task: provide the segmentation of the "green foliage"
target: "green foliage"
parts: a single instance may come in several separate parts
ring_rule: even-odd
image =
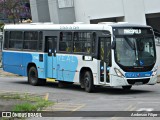
[[[22,111],[28,112],[31,111],[36,111],[36,106],[30,103],[26,102],[27,103],[18,104],[13,107],[13,111],[17,112]]]
[[[0,96],[1,99],[7,99],[5,100],[14,99],[20,99],[22,97],[18,94],[12,94],[8,95],[2,94]]]
[[[0,12],[1,16],[9,22],[14,22],[14,23],[19,21],[19,19],[24,18],[28,19],[31,18],[30,6],[29,1],[30,0],[0,0]]]
[[[35,103],[27,102],[20,104],[18,104],[14,106],[12,111],[16,112],[23,111],[27,112],[34,111],[38,111],[45,107],[46,107],[52,104],[53,103],[48,101],[42,100],[40,101],[36,101]]]
[[[46,100],[42,97],[26,93],[25,94],[11,93],[3,93],[5,94],[0,94],[0,99],[11,100],[20,100],[21,102],[21,104],[18,104],[14,105],[12,111],[16,112],[23,111],[27,112],[32,111],[39,111],[43,109],[43,108],[53,104],[53,102]]]
[[[4,25],[4,23],[2,22],[0,22],[0,32],[3,31]]]

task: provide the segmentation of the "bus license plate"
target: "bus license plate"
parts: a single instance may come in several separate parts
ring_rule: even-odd
[[[144,83],[142,82],[135,82],[135,85],[142,85]]]

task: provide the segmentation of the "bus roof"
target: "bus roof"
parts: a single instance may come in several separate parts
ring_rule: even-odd
[[[143,25],[129,24],[128,23],[122,24],[124,23],[120,24],[119,23],[115,24],[53,24],[37,23],[32,23],[30,24],[14,24],[6,25],[4,26],[4,30],[8,30],[6,29],[13,30],[108,30],[112,28],[113,27],[150,27],[148,26]]]

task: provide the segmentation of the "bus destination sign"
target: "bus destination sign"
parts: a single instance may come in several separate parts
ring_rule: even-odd
[[[141,32],[142,34],[141,29],[124,29],[124,34],[141,34]]]
[[[153,32],[151,28],[142,28],[134,27],[136,28],[133,27],[131,28],[113,28],[113,31],[115,35],[147,35],[145,34],[149,35],[153,35]]]

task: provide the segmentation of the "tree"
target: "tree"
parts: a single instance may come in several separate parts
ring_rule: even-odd
[[[31,17],[30,12],[30,6],[28,4],[29,4],[29,0],[0,0],[0,13],[2,13],[3,14],[3,18],[5,18],[9,20],[10,22],[14,22],[14,24],[17,20],[18,21],[23,18],[28,17],[28,18]],[[28,6],[26,6],[27,3]]]

